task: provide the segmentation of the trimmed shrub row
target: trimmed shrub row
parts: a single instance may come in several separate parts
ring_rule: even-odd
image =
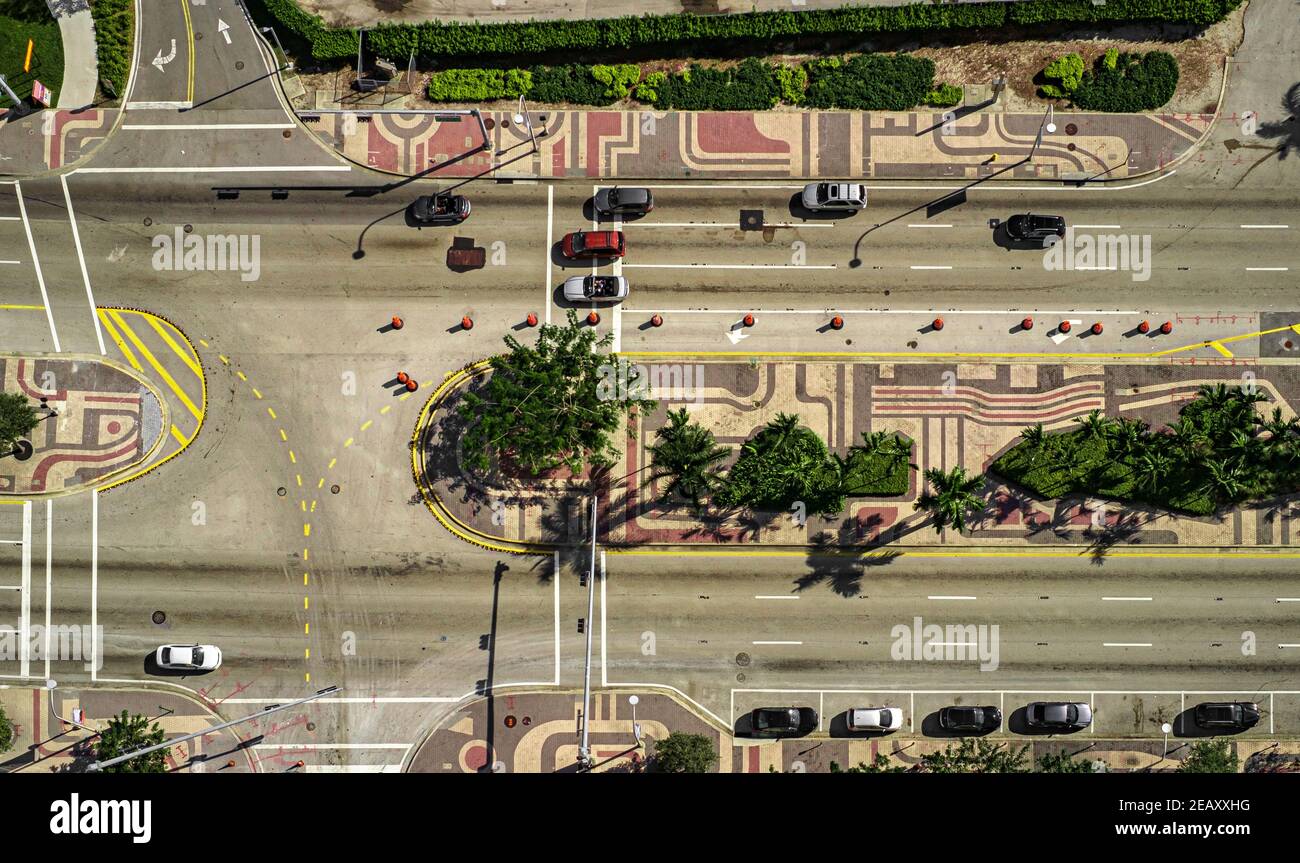
[[[416,53],[426,58],[527,55],[561,51],[616,50],[645,45],[662,45],[723,40],[775,40],[801,36],[979,29],[1064,22],[1090,23],[1144,21],[1207,25],[1218,21],[1240,4],[1240,0],[1112,0],[1097,6],[1090,0],[1026,0],[1014,3],[994,2],[935,5],[918,3],[894,7],[854,7],[826,10],[757,12],[702,16],[687,14],[600,19],[471,24],[432,22],[409,25],[383,25],[368,31],[368,45],[379,54],[394,60]],[[303,12],[293,0],[260,0],[262,6],[284,29],[310,43],[312,55],[319,59],[346,59],[357,52],[357,30],[327,27],[319,17]]]
[[[134,0],[91,0],[90,9],[94,26],[98,72],[100,79],[109,83],[118,98],[124,98],[132,59],[134,32]]]
[[[1154,51],[1143,54],[1121,53],[1111,48],[1087,72],[1081,56],[1073,53],[1056,58],[1043,69],[1042,75],[1046,82],[1041,87],[1042,94],[1049,97],[1070,99],[1073,105],[1084,110],[1110,112],[1136,112],[1153,110],[1167,103],[1174,95],[1179,79],[1179,69],[1176,59],[1167,52]]]
[[[641,81],[638,65],[594,66],[571,65],[504,70],[452,69],[432,74],[427,92],[433,101],[476,102],[525,95],[536,102],[554,104],[608,105],[630,96],[661,109],[688,110],[767,110],[781,103],[824,109],[907,110],[924,103],[946,108],[961,101],[963,88],[946,84],[934,88],[934,62],[904,54],[890,55],[868,54],[812,61],[801,66],[772,65],[752,57],[729,69],[694,65],[675,73],[652,72]]]

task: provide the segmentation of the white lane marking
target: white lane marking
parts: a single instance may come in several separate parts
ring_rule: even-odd
[[[978,597],[971,595],[930,595],[926,597],[929,600],[976,600]]]
[[[1246,271],[1251,272],[1284,272],[1290,269],[1287,267],[1245,267]]]
[[[188,109],[192,107],[192,102],[188,101],[136,101],[134,102],[127,102],[124,107],[124,110],[176,109]]]
[[[98,652],[100,648],[96,634],[98,630],[97,621],[97,606],[98,584],[97,578],[98,560],[98,537],[99,533],[98,524],[98,490],[92,490],[92,548],[91,573],[92,577],[91,594],[91,682],[97,681],[97,670],[100,665],[98,658]]]
[[[907,228],[952,228],[953,224],[937,224],[915,223],[908,223]]]
[[[85,289],[89,304],[89,309],[95,329],[101,354],[106,356],[106,348],[88,273],[79,236],[79,232],[65,173],[60,177],[69,219],[72,229],[73,237]]]
[[[52,551],[53,539],[52,499],[46,499],[46,546],[45,569],[45,606],[44,679],[50,680],[51,644]]]
[[[1046,187],[1056,191],[1121,191],[1143,187],[1170,178],[1178,172],[1174,169],[1156,177],[1125,185],[1117,185],[1083,181],[1062,181],[1059,187],[1039,185],[1035,186],[1022,186],[1004,185],[1000,183],[970,184],[958,186],[946,185],[928,185],[864,184],[864,189],[884,191],[904,191],[908,190],[927,191],[973,192],[978,191],[1029,191],[1042,192]],[[729,189],[742,190],[769,189],[803,189],[804,185],[766,184],[757,183],[737,184],[699,185],[692,183],[666,183],[647,186],[641,188],[665,188]]]
[[[783,595],[755,595],[753,599],[760,600],[798,600],[802,597],[797,596]]]
[[[1300,602],[1300,597],[1290,598],[1282,597],[1275,600],[1277,602]]]
[[[911,265],[909,269],[916,270],[951,270],[954,268],[949,265]]]
[[[20,674],[26,678],[30,672],[31,563],[32,501],[23,502],[22,526],[21,581],[19,634],[20,664]]]
[[[16,265],[23,263],[19,260],[0,260],[0,264],[5,264]]]
[[[553,601],[554,623],[554,685],[559,685],[560,681],[561,632],[560,625],[560,592],[559,577],[560,565],[559,550],[554,550],[552,578],[554,582]]]
[[[705,185],[690,183],[665,183],[639,186],[640,188],[659,189],[685,188],[704,189],[728,189],[743,190],[766,189],[804,189],[803,185],[766,184],[759,183],[753,184],[727,184]]]
[[[803,641],[752,641],[751,644],[756,646],[763,645],[802,645]]]
[[[287,751],[336,750],[403,749],[409,748],[410,744],[406,743],[346,743],[315,742],[311,743],[271,743],[255,744],[252,748],[262,750],[274,750],[281,749]]]
[[[87,167],[74,169],[71,173],[184,173],[190,174],[227,173],[306,172],[348,172],[354,169],[349,165],[301,165],[279,166],[253,165],[251,166],[229,166],[207,167],[183,166],[163,167]]]
[[[836,269],[838,265],[806,265],[764,264],[723,264],[689,263],[687,264],[623,264],[625,268],[687,269],[770,269],[817,270]]]
[[[1133,597],[1111,596],[1104,596],[1100,598],[1104,601],[1153,601],[1153,597]]]
[[[1279,643],[1278,646],[1280,649],[1285,648],[1300,648],[1300,643]]]
[[[546,253],[544,303],[546,310],[545,322],[550,324],[552,320],[552,264],[553,234],[553,201],[554,185],[547,185],[547,227],[545,255]]]
[[[216,124],[136,124],[126,123],[119,127],[123,130],[142,131],[171,131],[240,130],[279,129],[294,128],[294,123],[238,123]]]
[[[1108,315],[1132,315],[1141,313],[1135,310],[1086,311],[1072,310],[1046,310],[1036,309],[1002,310],[936,309],[919,310],[909,309],[892,310],[887,309],[773,309],[747,308],[743,309],[657,309],[662,314],[742,314],[749,313],[769,315],[780,314],[812,314],[823,315],[833,310],[843,314],[886,315],[932,315],[939,310],[945,315],[1022,315],[1028,311],[1042,315],[1084,314],[1090,317]],[[629,308],[624,311],[633,312],[651,311],[651,309],[635,309]]]
[[[1239,228],[1246,229],[1289,229],[1290,225],[1276,224],[1242,224]]]
[[[1119,230],[1123,226],[1116,224],[1084,224],[1072,226],[1076,229],[1106,229]]]
[[[0,216],[0,221],[21,221],[20,217],[16,216]]]
[[[623,229],[660,227],[669,228],[687,228],[740,229],[739,222],[730,223],[712,222],[642,222],[638,221],[627,224]],[[773,223],[765,222],[763,227],[791,228],[830,228],[835,227],[835,222],[802,223],[780,222]]]
[[[15,190],[21,216],[28,241],[36,274],[46,313],[55,352],[62,352],[56,329],[45,284],[30,225],[26,212],[20,184],[15,182]]]
[[[1103,643],[1103,647],[1153,647],[1152,643]]]
[[[608,686],[607,677],[607,641],[606,637],[607,629],[606,606],[606,584],[608,580],[606,576],[606,551],[601,549],[601,569],[600,576],[601,598],[601,684],[603,688]]]
[[[621,303],[616,303],[611,312],[611,325],[613,336],[611,347],[612,353],[617,354],[621,351],[621,326],[622,310]],[[612,272],[615,277],[622,276],[623,263],[622,258],[616,258],[612,265]],[[622,232],[624,226],[621,217],[616,217],[613,223],[614,231]]]

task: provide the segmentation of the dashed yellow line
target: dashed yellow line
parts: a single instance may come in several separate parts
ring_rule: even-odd
[[[237,377],[239,377],[242,382],[247,382],[248,378],[242,371],[237,370],[236,373]]]
[[[354,443],[354,439],[350,437],[343,444],[344,448],[348,448]]]
[[[279,432],[282,442],[287,442],[287,435],[283,428],[279,428]]]
[[[0,304],[0,309],[17,310],[45,310],[45,305],[9,304]]]
[[[337,462],[337,458],[332,458],[328,464],[327,469],[332,469]],[[323,483],[323,477],[322,479],[322,485]]]
[[[291,463],[296,464],[296,455],[292,449],[290,449],[289,454],[291,461]]]
[[[256,388],[252,388],[252,392],[257,399],[261,400],[263,397],[260,391]]]
[[[303,527],[304,537],[309,537],[311,532],[311,527],[310,523],[304,523]]]
[[[381,408],[380,413],[382,415],[386,415],[392,409],[392,405],[386,405]]]
[[[298,487],[302,487],[302,478],[300,474],[295,474],[296,478],[297,484]]]
[[[273,420],[278,418],[274,410],[268,405],[267,410],[269,415]]]
[[[360,427],[360,431],[363,432],[365,431],[373,425],[373,420],[368,420]]]

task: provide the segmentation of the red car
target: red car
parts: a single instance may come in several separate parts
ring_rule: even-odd
[[[562,242],[562,252],[565,257],[571,259],[620,258],[625,254],[626,247],[624,234],[620,231],[580,231],[564,235]]]

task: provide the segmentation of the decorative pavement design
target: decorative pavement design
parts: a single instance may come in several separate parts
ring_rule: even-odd
[[[1018,441],[1020,429],[1040,421],[1048,430],[1067,428],[1090,410],[1143,419],[1156,429],[1176,421],[1178,409],[1204,384],[1253,385],[1270,397],[1260,410],[1279,406],[1288,418],[1300,407],[1300,368],[1245,360],[1200,360],[1123,364],[905,362],[713,362],[701,364],[703,383],[692,393],[659,390],[659,409],[636,420],[619,463],[597,479],[601,543],[611,546],[671,545],[826,546],[866,550],[878,547],[1054,547],[1104,549],[1115,546],[1282,548],[1300,545],[1300,493],[1203,518],[1079,496],[1044,501],[990,478],[987,508],[965,534],[934,531],[927,514],[914,509],[925,469],[982,471]],[[865,431],[899,432],[914,442],[910,490],[900,498],[850,497],[845,512],[830,518],[812,516],[801,526],[787,513],[749,513],[734,517],[699,520],[688,509],[661,505],[656,485],[640,486],[648,446],[669,409],[683,404],[732,451],[780,412],[795,413],[836,452],[844,455]],[[489,479],[462,473],[456,452],[439,444],[443,437],[459,440],[453,408],[465,379],[483,372],[473,368],[461,378],[453,376],[429,400],[414,433],[413,470],[426,502],[444,525],[465,540],[501,550],[541,550],[584,542],[592,476],[571,477],[560,471],[536,481],[499,471]]]
[[[854,177],[882,179],[937,178],[976,180],[996,174],[1004,178],[1066,180],[1127,178],[1159,170],[1186,154],[1213,124],[1215,114],[1056,114],[1057,131],[1034,150],[1043,115],[960,109],[956,112],[706,112],[562,111],[531,114],[539,152],[530,155],[528,130],[513,123],[509,112],[485,112],[488,141],[471,115],[432,112],[300,113],[300,117],[325,142],[356,163],[407,176],[440,164],[437,174],[458,177],[476,176],[499,164],[498,176],[538,178],[643,177],[647,178]]]
[[[38,402],[56,413],[37,412],[42,418],[29,437],[34,449],[30,457],[22,460],[15,456],[0,459],[0,494],[34,496],[70,493],[103,484],[106,480],[143,462],[158,445],[167,411],[158,394],[145,380],[100,358],[27,357],[0,355],[0,391],[23,393],[36,408]]]
[[[24,175],[56,170],[69,166],[88,155],[110,135],[119,114],[119,109],[91,109],[82,110],[43,110],[0,124],[0,172]]]

